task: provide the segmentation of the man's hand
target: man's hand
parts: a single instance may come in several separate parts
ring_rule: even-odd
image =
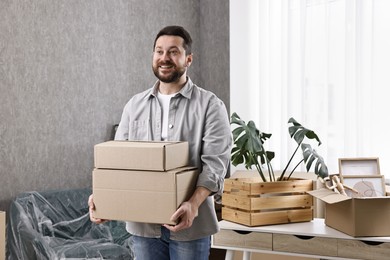
[[[170,221],[178,222],[177,225],[171,226],[173,225],[164,224],[163,226],[170,230],[170,231],[175,232],[191,227],[195,218],[198,216],[198,210],[200,206],[204,201],[210,194],[210,190],[203,187],[197,187],[194,193],[188,201],[182,203],[180,206],[172,216]]]
[[[174,232],[191,227],[194,219],[197,217],[198,213],[198,206],[194,205],[188,201],[184,202],[183,202],[176,212],[172,215],[171,220],[171,221],[178,222],[178,224],[174,226],[165,224],[164,227]]]
[[[109,220],[101,219],[93,217],[93,211],[95,210],[95,206],[93,201],[93,197],[92,193],[89,197],[88,201],[89,209],[89,216],[91,221],[96,224],[101,224],[106,222]]]

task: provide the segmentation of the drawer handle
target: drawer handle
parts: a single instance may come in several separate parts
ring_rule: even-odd
[[[377,246],[383,244],[384,242],[375,241],[371,241],[359,240],[362,242],[368,245],[375,246]]]
[[[296,237],[302,240],[309,240],[315,237],[312,236],[309,236],[299,235],[293,235]]]
[[[235,232],[239,234],[246,235],[252,233],[252,231],[248,231],[236,230],[232,230]]]

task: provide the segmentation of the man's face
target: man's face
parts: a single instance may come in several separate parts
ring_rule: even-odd
[[[192,56],[190,55],[186,55],[183,45],[184,40],[178,36],[173,36],[163,35],[157,39],[154,50],[153,55],[153,62],[152,66],[155,76],[161,81],[165,83],[172,83],[178,81],[185,73],[187,68],[191,62]]]

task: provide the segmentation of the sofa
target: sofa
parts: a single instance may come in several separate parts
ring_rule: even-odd
[[[9,211],[9,219],[7,227],[7,260],[14,260],[45,259],[43,260],[82,259],[133,259],[132,249],[131,251],[132,241],[131,235],[126,231],[124,222],[118,221],[110,221],[103,224],[94,224],[89,219],[88,207],[87,200],[92,191],[89,187],[84,189],[55,190],[39,192],[35,191],[27,192],[18,195],[11,203]]]

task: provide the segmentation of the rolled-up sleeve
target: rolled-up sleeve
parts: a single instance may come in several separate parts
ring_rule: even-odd
[[[224,104],[218,97],[210,100],[209,106],[208,106],[204,123],[202,142],[201,155],[202,170],[198,178],[197,185],[207,188],[214,194],[221,194],[222,192],[224,179],[230,168],[230,156],[232,141],[228,114]]]

